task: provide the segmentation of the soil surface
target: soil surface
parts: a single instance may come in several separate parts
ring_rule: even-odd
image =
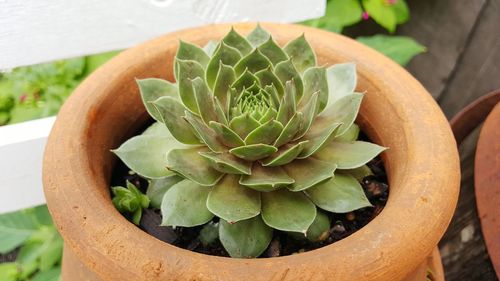
[[[379,157],[377,157],[367,164],[375,175],[364,177],[361,183],[366,195],[373,206],[361,209],[345,214],[337,214],[329,213],[331,222],[331,227],[328,238],[321,242],[312,243],[307,240],[296,240],[283,232],[275,230],[273,238],[268,248],[260,257],[269,257],[284,256],[311,250],[319,248],[333,243],[347,237],[361,228],[371,221],[381,212],[385,205],[388,198],[389,188],[383,163]],[[205,254],[221,256],[229,256],[217,238],[212,244],[204,245],[198,238],[202,226],[188,228],[182,227],[178,227],[174,229],[170,227],[160,226],[161,218],[160,210],[149,209],[145,209],[139,227],[146,232],[160,240],[182,248]],[[129,180],[145,192],[148,184],[146,180],[134,174],[130,174],[128,169],[123,163],[119,162],[116,167],[113,175],[112,186],[120,185],[125,186],[125,181]],[[217,223],[218,219],[216,217],[212,222]]]

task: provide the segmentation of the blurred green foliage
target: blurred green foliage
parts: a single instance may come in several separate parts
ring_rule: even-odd
[[[57,114],[58,110],[69,95],[82,80],[99,66],[118,53],[116,52],[109,52],[107,53],[52,62],[24,67],[20,67],[8,72],[0,74],[0,125],[17,123],[29,120],[50,116]]]
[[[306,21],[303,24],[327,30],[338,33],[342,33],[345,28],[359,23],[363,21],[372,19],[375,23],[386,29],[388,33],[393,34],[396,30],[397,26],[406,23],[410,18],[410,13],[409,8],[405,0],[328,0],[325,15],[319,18]],[[384,54],[403,66],[407,64],[414,56],[426,51],[426,48],[410,37],[381,34],[371,36],[357,37],[358,41]]]

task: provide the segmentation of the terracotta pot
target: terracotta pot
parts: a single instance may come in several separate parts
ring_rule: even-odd
[[[137,228],[116,211],[111,202],[109,191],[110,178],[116,158],[108,150],[115,148],[149,121],[138,92],[135,78],[158,77],[173,80],[172,62],[180,39],[202,45],[213,39],[219,39],[229,31],[230,25],[212,25],[173,33],[148,42],[124,52],[99,69],[81,84],[61,110],[49,139],[45,154],[43,179],[49,208],[65,241],[63,280],[324,280],[402,280],[406,278],[423,278],[426,260],[443,234],[451,218],[457,201],[459,182],[459,161],[454,139],[446,119],[433,99],[419,83],[401,67],[382,55],[348,38],[328,32],[296,25],[263,24],[281,45],[304,33],[317,53],[319,65],[353,61],[358,64],[358,91],[367,91],[357,122],[374,142],[391,148],[383,156],[389,179],[391,190],[387,205],[380,215],[362,229],[340,242],[312,251],[290,256],[262,259],[235,259],[203,255],[163,243]],[[254,28],[256,24],[236,24],[235,29],[244,34]]]

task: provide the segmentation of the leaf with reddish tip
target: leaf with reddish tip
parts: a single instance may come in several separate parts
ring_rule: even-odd
[[[295,144],[291,144],[291,143],[284,145],[278,149],[276,153],[267,158],[262,161],[262,166],[281,166],[289,163],[296,159],[301,152],[304,148],[304,145],[309,141],[305,141]]]
[[[194,113],[199,114],[193,87],[191,81],[196,78],[199,77],[203,78],[205,73],[203,68],[201,64],[195,61],[185,60],[176,60],[175,62],[178,66],[179,73],[178,80],[179,95],[184,106]]]
[[[222,178],[223,174],[220,172],[212,168],[207,160],[198,153],[209,151],[206,147],[196,147],[198,148],[174,149],[167,154],[168,168],[169,169],[181,175],[185,178],[189,179],[201,185],[208,186],[213,186]]]
[[[294,65],[301,74],[308,68],[316,66],[316,58],[315,54],[313,50],[305,38],[304,34],[299,37],[289,42],[283,49],[285,52],[291,59]]]
[[[272,239],[273,233],[273,229],[267,226],[262,220],[261,216],[256,216],[256,217],[234,223],[229,223],[223,220],[220,221],[219,232],[220,241],[226,250],[232,258],[255,258],[261,255],[266,249]]]
[[[362,208],[372,206],[368,200],[359,182],[352,176],[340,174],[336,174],[335,177],[316,186],[305,191],[306,193],[317,206],[327,211],[338,213],[347,213]]]
[[[289,176],[284,172],[282,168],[278,167],[264,167],[257,163],[255,163],[252,168],[251,174],[242,176],[239,182],[243,185],[250,188],[254,189],[258,191],[267,192],[275,190],[293,183],[294,179]]]
[[[185,110],[185,118],[193,127],[197,135],[212,151],[217,152],[222,152],[227,151],[227,147],[220,143],[216,137],[216,133],[204,123],[201,119],[190,112]]]
[[[256,216],[260,213],[261,207],[261,201],[259,192],[245,187],[239,184],[237,175],[230,175],[228,174],[216,185],[212,189],[209,195],[206,203],[209,210],[218,217],[232,223],[251,218]]]
[[[241,54],[246,55],[251,52],[253,48],[251,44],[242,36],[233,29],[235,28],[231,28],[230,32],[222,39],[223,42],[229,46],[234,48],[238,50]]]
[[[274,143],[276,139],[280,134],[284,127],[277,121],[273,120],[269,120],[269,121],[261,125],[248,134],[244,141],[246,145],[257,144],[270,144]]]
[[[288,60],[288,56],[278,45],[273,39],[272,37],[269,37],[265,43],[258,47],[259,51],[260,51],[271,61],[273,65],[277,65],[280,62]]]
[[[200,152],[200,155],[207,159],[210,163],[213,168],[221,172],[231,174],[244,174],[248,175],[251,174],[251,169],[252,163],[241,159],[236,157],[229,153]]]
[[[153,104],[160,116],[161,120],[166,126],[172,135],[180,142],[187,144],[201,144],[201,142],[195,134],[192,127],[183,117],[183,115],[186,109],[178,100],[171,97],[161,97],[153,102]]]
[[[321,182],[333,177],[335,171],[338,166],[334,163],[318,160],[312,157],[304,159],[300,160],[296,160],[288,164],[283,166],[288,175],[291,175],[295,181],[292,185],[288,186],[288,189],[295,192],[305,190]]]
[[[234,48],[229,46],[223,42],[221,42],[214,54],[210,60],[207,66],[205,76],[209,88],[213,89],[219,68],[221,62],[226,65],[233,66],[241,59],[241,55],[239,51]]]
[[[254,73],[272,66],[272,62],[257,49],[255,50],[243,58],[235,65],[234,69],[236,74],[239,75],[243,73],[246,70],[251,71],[249,72]]]
[[[239,135],[242,139],[246,138],[247,135],[261,125],[260,124],[260,123],[248,114],[246,114],[246,113],[234,118],[230,121],[229,127]]]
[[[340,142],[332,141],[325,146],[317,155],[317,158],[324,161],[330,161],[337,164],[339,169],[352,169],[360,167],[367,163],[387,148],[371,143],[362,141],[346,142]]]
[[[264,43],[269,39],[270,35],[267,31],[262,28],[258,23],[256,27],[250,34],[249,33],[246,39],[247,39],[250,44],[254,47],[258,47]]]
[[[274,191],[261,193],[262,207],[261,214],[264,222],[271,227],[283,231],[288,231],[305,233],[316,217],[316,206],[301,192],[292,192],[286,189],[282,189]]]
[[[277,64],[274,72],[278,78],[279,78],[283,85],[286,85],[286,82],[293,80],[296,86],[296,90],[297,92],[296,97],[296,101],[299,101],[303,94],[304,90],[303,82],[301,77],[297,70],[292,63],[291,59],[284,61]]]
[[[161,120],[160,116],[159,114],[151,103],[161,97],[167,96],[178,99],[179,97],[178,90],[176,85],[168,81],[156,78],[149,78],[137,80],[142,100],[147,110],[151,117],[157,121]]]
[[[249,161],[254,161],[262,159],[267,157],[271,155],[277,151],[277,148],[273,146],[265,144],[250,144],[252,145],[247,145],[231,149],[229,152],[239,158]]]
[[[215,216],[207,209],[206,204],[207,198],[211,188],[199,185],[192,181],[185,179],[172,186],[164,195],[161,205],[162,221],[161,226],[171,226],[175,227],[179,226],[184,227],[191,227],[201,225],[211,220]]]

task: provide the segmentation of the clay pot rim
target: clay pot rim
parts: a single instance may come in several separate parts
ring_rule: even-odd
[[[413,255],[415,259],[423,260],[432,250],[444,232],[452,216],[458,195],[459,172],[458,167],[458,158],[452,135],[447,122],[434,101],[421,85],[402,68],[378,53],[348,38],[328,32],[296,25],[287,25],[260,23],[276,35],[279,41],[293,38],[292,34],[305,33],[318,54],[329,41],[343,46],[336,47],[339,58],[357,61],[359,75],[363,77],[373,71],[372,65],[382,65],[390,77],[398,76],[402,83],[397,85],[389,85],[381,78],[373,83],[391,90],[385,94],[402,107],[393,110],[403,122],[407,122],[402,130],[406,133],[404,142],[409,146],[419,147],[421,154],[407,155],[413,159],[405,169],[406,174],[399,176],[397,182],[391,182],[391,188],[407,180],[406,184],[422,184],[423,189],[400,187],[404,190],[410,190],[413,194],[404,194],[392,191],[385,209],[380,215],[353,235],[326,247],[296,255],[273,258],[247,260],[210,256],[181,249],[158,240],[134,226],[112,208],[110,200],[104,202],[99,194],[86,193],[85,203],[76,210],[68,201],[83,194],[84,190],[62,187],[73,181],[74,174],[58,171],[58,160],[68,157],[77,161],[80,168],[92,175],[98,173],[90,164],[85,162],[89,157],[86,147],[91,142],[90,129],[100,101],[111,86],[94,84],[104,77],[113,80],[112,70],[119,74],[127,71],[126,64],[141,63],[141,54],[154,53],[159,44],[167,42],[171,44],[180,37],[188,41],[192,39],[204,41],[222,35],[221,30],[229,30],[231,25],[214,25],[180,31],[152,40],[122,53],[102,67],[83,82],[65,104],[57,119],[47,145],[43,170],[45,191],[49,208],[59,229],[65,240],[75,251],[85,264],[102,276],[112,276],[92,260],[92,255],[98,254],[132,276],[140,276],[140,268],[137,262],[115,255],[106,255],[111,243],[119,240],[126,253],[148,253],[153,261],[164,259],[168,271],[173,262],[167,257],[163,257],[158,252],[173,255],[172,259],[190,264],[217,266],[223,264],[231,275],[243,265],[256,269],[273,264],[278,271],[305,263],[317,263],[337,252],[353,255],[346,260],[355,261],[364,251],[358,241],[370,241],[365,245],[380,246],[369,250],[376,257],[373,263],[362,265],[370,268],[353,267],[353,272],[365,269],[367,273],[375,272],[389,264],[392,268],[385,269],[388,275],[380,274],[378,281],[388,276],[403,276],[412,271],[416,264],[403,258]],[[419,216],[409,211],[407,221],[392,221],[407,227],[406,231],[387,229],[387,233],[377,233],[381,224],[387,224],[387,220],[394,217],[391,210],[400,208],[398,200],[412,200],[419,196],[429,209],[422,212],[426,217]],[[437,136],[432,148],[421,147],[417,134],[423,132],[420,125],[410,118],[422,110],[430,113],[434,123],[427,128],[427,134]],[[417,111],[402,102],[402,93],[396,93],[395,89],[414,94],[414,103],[422,107]],[[381,139],[374,130],[370,119],[364,117],[362,107],[362,128],[368,130],[371,138],[376,140]],[[82,214],[94,220],[85,225],[86,231],[78,233],[82,223],[82,219],[71,219]],[[435,155],[437,147],[442,149],[432,165],[433,171],[421,166]],[[106,184],[104,178],[79,180],[92,186]],[[422,170],[431,175],[418,181],[409,171]],[[233,24],[237,30],[249,31],[256,24]],[[123,234],[128,238],[144,241],[144,245],[138,245],[124,239]],[[89,88],[93,90],[90,97],[97,99],[83,102]],[[115,224],[124,232],[118,233],[108,226]],[[406,239],[392,239],[391,235],[407,235]],[[394,244],[384,250],[380,245],[390,241]],[[94,239],[99,232],[106,238],[98,241]],[[68,138],[67,130],[71,127],[71,132],[79,133]],[[326,267],[330,270],[336,266],[331,260]],[[431,213],[435,214],[435,222],[428,222]],[[85,115],[76,116],[72,112],[76,109]],[[102,208],[89,208],[99,203],[104,204]],[[71,154],[66,150],[58,149],[59,146],[70,148]],[[110,215],[105,219],[97,220],[104,215]],[[435,229],[429,230],[421,229],[429,226]],[[393,251],[401,245],[401,252]],[[436,186],[445,182],[450,183],[443,186]],[[410,246],[404,244],[408,241],[412,242]],[[387,166],[395,165],[388,162]]]

